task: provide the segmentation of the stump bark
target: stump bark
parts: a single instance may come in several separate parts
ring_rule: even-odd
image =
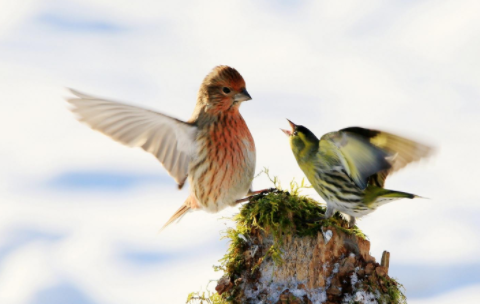
[[[322,207],[311,199],[280,191],[275,193],[259,196],[243,207],[237,218],[237,227],[228,231],[228,237],[232,240],[230,248],[223,260],[224,275],[218,282],[216,289],[223,302],[236,303],[275,303],[279,304],[322,303],[402,303],[406,301],[398,283],[388,275],[389,253],[385,251],[380,264],[370,254],[370,243],[358,229],[348,229],[345,221],[338,214],[332,219],[313,224],[308,222],[308,217],[312,218],[324,212]]]

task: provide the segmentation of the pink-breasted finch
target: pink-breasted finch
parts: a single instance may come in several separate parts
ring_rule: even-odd
[[[71,111],[78,115],[78,119],[115,140],[130,147],[139,147],[155,156],[178,184],[180,190],[188,177],[191,193],[184,203],[168,221],[162,229],[181,217],[188,211],[199,209],[214,213],[236,204],[240,199],[248,194],[254,176],[256,157],[255,144],[247,125],[239,111],[240,103],[251,99],[242,76],[233,68],[226,66],[216,66],[205,78],[199,89],[196,106],[191,117],[187,122],[157,112],[121,103],[91,96],[69,89],[77,97],[66,99],[73,107]]]

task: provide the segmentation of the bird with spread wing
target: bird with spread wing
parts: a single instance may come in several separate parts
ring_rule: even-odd
[[[127,146],[139,147],[155,156],[175,180],[181,189],[188,178],[190,186],[190,195],[179,209],[167,222],[162,229],[181,217],[190,210],[199,209],[214,213],[240,202],[243,197],[250,193],[251,184],[254,176],[256,157],[255,144],[250,132],[239,110],[240,103],[252,99],[246,89],[245,81],[238,71],[228,66],[217,66],[205,78],[198,93],[197,103],[192,116],[188,121],[182,121],[160,113],[114,101],[95,97],[73,90],[74,97],[66,100],[73,106],[72,110],[80,120],[96,130]]]
[[[432,148],[414,141],[386,132],[356,127],[352,127],[325,134],[319,139],[307,128],[290,122],[291,130],[282,130],[289,137],[290,145],[296,160],[314,189],[327,202],[327,209],[324,218],[329,218],[337,211],[343,213],[349,221],[349,226],[353,227],[355,223],[355,218],[361,217],[370,213],[380,206],[390,201],[405,198],[413,199],[419,196],[413,194],[385,189],[384,186],[387,176],[411,163],[432,155]]]

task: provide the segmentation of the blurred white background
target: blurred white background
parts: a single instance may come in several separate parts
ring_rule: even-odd
[[[244,77],[253,100],[243,104],[241,110],[257,143],[257,172],[266,167],[286,185],[295,176],[299,181],[303,176],[280,129],[288,127],[286,118],[308,127],[318,135],[349,126],[372,127],[394,132],[437,146],[438,152],[433,160],[409,167],[387,180],[387,187],[426,196],[431,200],[403,200],[388,204],[358,223],[372,241],[371,253],[379,259],[383,250],[391,251],[390,274],[404,284],[409,302],[480,302],[480,208],[478,192],[480,117],[480,1],[208,1],[31,1],[18,1],[0,1],[0,138],[0,302],[42,303],[184,303],[189,292],[206,289],[208,281],[222,276],[211,269],[226,251],[228,241],[219,239],[227,223],[221,217],[234,215],[239,209],[230,208],[220,214],[192,213],[157,236],[157,231],[186,198],[187,190],[177,191],[175,184],[155,158],[139,149],[127,148],[77,122],[64,101],[68,87],[154,109],[187,120],[195,105],[197,91],[204,76],[217,64],[234,66]],[[272,186],[263,176],[254,181],[254,189]],[[319,201],[318,194],[306,192]]]

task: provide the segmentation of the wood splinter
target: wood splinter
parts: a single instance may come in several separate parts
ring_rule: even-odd
[[[388,274],[389,266],[390,257],[390,253],[388,251],[384,251],[382,255],[381,262],[381,266],[385,268],[387,274]]]

